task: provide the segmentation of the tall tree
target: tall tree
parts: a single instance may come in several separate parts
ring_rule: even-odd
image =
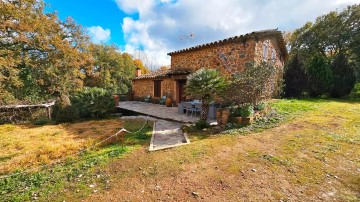
[[[307,89],[307,80],[308,80],[303,63],[301,61],[298,54],[294,55],[296,56],[292,56],[288,62],[285,67],[284,82],[285,86],[284,89],[284,93],[286,97],[300,97],[304,91],[305,92]]]
[[[349,6],[341,12],[335,11],[329,13],[321,16],[316,19],[315,23],[308,22],[302,27],[294,31],[294,32],[290,38],[289,49],[290,47],[290,56],[299,55],[300,60],[307,68],[306,70],[309,77],[316,78],[319,76],[317,72],[325,72],[329,73],[329,68],[328,65],[321,65],[317,67],[312,65],[316,63],[313,56],[319,57],[319,56],[328,61],[335,61],[338,56],[342,55],[346,57],[350,64],[352,64],[358,73],[358,80],[360,80],[360,4],[354,4],[356,5]],[[351,71],[343,70],[338,70],[341,68],[348,68],[345,66],[337,66],[336,67],[336,72],[330,71],[330,73],[337,77],[346,78],[352,77]],[[318,80],[309,79],[309,81],[314,81],[314,83],[310,82],[308,86],[313,93],[318,94],[313,90],[318,88],[317,92],[329,92],[329,89],[318,90],[319,84]],[[345,83],[339,83],[334,87],[341,87],[337,85],[345,85]],[[319,69],[321,67],[327,68],[323,70]],[[317,75],[310,75],[314,73]],[[312,69],[308,69],[309,66]],[[329,86],[323,86],[327,88]]]
[[[307,64],[308,66],[307,68],[309,76],[308,78],[310,91],[310,95],[316,97],[321,95],[330,93],[331,90],[333,86],[333,75],[328,63],[327,58],[321,55],[316,55],[312,57],[311,61]]]
[[[133,77],[136,67],[136,63],[134,62],[129,54],[119,52],[115,46],[111,46],[102,44],[101,45],[91,44],[89,49],[94,61],[92,68],[87,71],[86,74],[85,85],[87,86],[103,88],[111,91],[114,93],[125,93],[129,91],[130,85],[129,80]]]
[[[336,97],[342,97],[348,95],[354,87],[356,79],[354,71],[354,69],[349,63],[347,57],[343,54],[339,54],[335,59],[332,64],[331,67],[333,74],[333,87],[331,91],[331,96]]]
[[[140,59],[134,59],[134,63],[136,67],[141,69],[141,73],[143,74],[147,74],[151,72],[150,71],[147,67],[146,68]]]
[[[56,14],[52,13],[44,14],[44,3],[40,0],[30,0],[14,1],[6,0],[1,2],[0,15],[0,59],[0,77],[1,89],[17,95],[20,99],[26,95],[14,92],[24,87],[24,85],[30,83],[48,94],[57,93],[67,93],[73,91],[82,86],[82,78],[84,75],[78,70],[81,68],[87,68],[91,62],[86,48],[89,42],[88,37],[84,34],[83,29],[70,18],[63,22],[59,20]]]

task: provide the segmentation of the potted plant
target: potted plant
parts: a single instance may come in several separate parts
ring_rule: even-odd
[[[222,102],[220,108],[217,109],[216,113],[216,117],[218,125],[224,125],[228,123],[231,110],[230,111],[230,106],[231,104],[226,102]]]
[[[222,115],[223,109],[222,108],[218,108],[216,111],[216,118],[218,125],[222,125]]]
[[[172,107],[173,100],[172,99],[172,93],[170,89],[168,89],[166,95],[165,106],[170,107]]]
[[[114,96],[113,94],[114,103],[115,101],[115,106],[119,106],[119,103],[120,99],[119,95],[115,94]]]
[[[254,107],[252,105],[248,104],[246,105],[245,105],[239,108],[239,112],[241,115],[241,120],[242,124],[247,125],[251,124],[252,120],[253,122]]]
[[[238,107],[232,110],[232,112],[231,117],[232,115],[231,122],[232,122],[240,124],[242,123],[242,118],[240,112],[239,107]]]
[[[228,122],[228,121],[230,114],[230,109],[228,108],[224,108],[222,111],[222,124],[226,125]]]

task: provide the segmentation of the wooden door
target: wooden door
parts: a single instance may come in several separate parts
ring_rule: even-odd
[[[186,101],[186,97],[185,90],[186,80],[181,80],[179,81],[178,82],[178,102],[180,103],[182,101]]]

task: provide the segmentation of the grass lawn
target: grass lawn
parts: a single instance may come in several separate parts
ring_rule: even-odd
[[[38,126],[30,124],[20,125],[6,124],[8,125],[0,125],[0,175],[11,174],[25,170],[34,169],[29,173],[20,174],[6,179],[0,179],[0,201],[19,201],[39,199],[47,200],[52,198],[55,194],[56,197],[67,195],[62,191],[70,187],[76,190],[81,195],[88,192],[88,185],[97,183],[101,186],[106,186],[106,176],[101,175],[99,171],[114,158],[120,157],[129,152],[135,150],[148,143],[150,139],[152,130],[152,122],[147,123],[143,131],[135,134],[125,134],[124,145],[120,144],[121,140],[121,136],[112,138],[91,150],[87,150],[79,155],[73,155],[80,151],[91,146],[112,135],[123,127],[130,131],[135,131],[141,128],[144,123],[144,119],[138,119],[126,121],[116,119],[88,121],[71,124],[49,125]],[[55,164],[49,167],[43,167],[50,164]]]
[[[5,192],[7,197],[19,197],[30,196],[26,199],[37,197],[41,200],[65,201],[153,201],[157,200],[170,201],[281,201],[360,201],[360,103],[343,100],[331,100],[311,99],[309,100],[279,100],[271,103],[278,115],[267,120],[262,120],[248,127],[227,130],[221,133],[214,134],[209,131],[194,131],[189,134],[192,143],[185,146],[153,152],[148,152],[145,146],[120,151],[118,146],[111,145],[84,155],[88,157],[95,157],[96,161],[83,160],[75,164],[59,166],[53,169],[52,173],[67,173],[60,182],[58,186],[50,187],[46,179],[47,171],[42,179],[42,174],[34,174],[30,180],[24,175],[26,185],[16,187],[32,186],[34,191],[23,191],[18,194],[21,189]],[[118,151],[120,158],[109,159],[109,151]],[[8,189],[3,189],[4,184],[0,184],[0,191],[12,190],[13,183],[7,183]],[[4,157],[2,162],[10,161],[14,157]],[[40,179],[40,185],[36,184],[36,179]],[[80,141],[73,137],[75,144]],[[51,157],[46,157],[45,160],[51,161]],[[36,164],[42,161],[31,160]],[[19,184],[22,179],[15,178]],[[89,168],[82,171],[87,165]],[[148,143],[148,139],[142,142]]]

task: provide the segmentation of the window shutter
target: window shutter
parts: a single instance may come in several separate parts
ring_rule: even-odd
[[[161,97],[161,81],[159,80],[155,80],[154,83],[154,97]]]

